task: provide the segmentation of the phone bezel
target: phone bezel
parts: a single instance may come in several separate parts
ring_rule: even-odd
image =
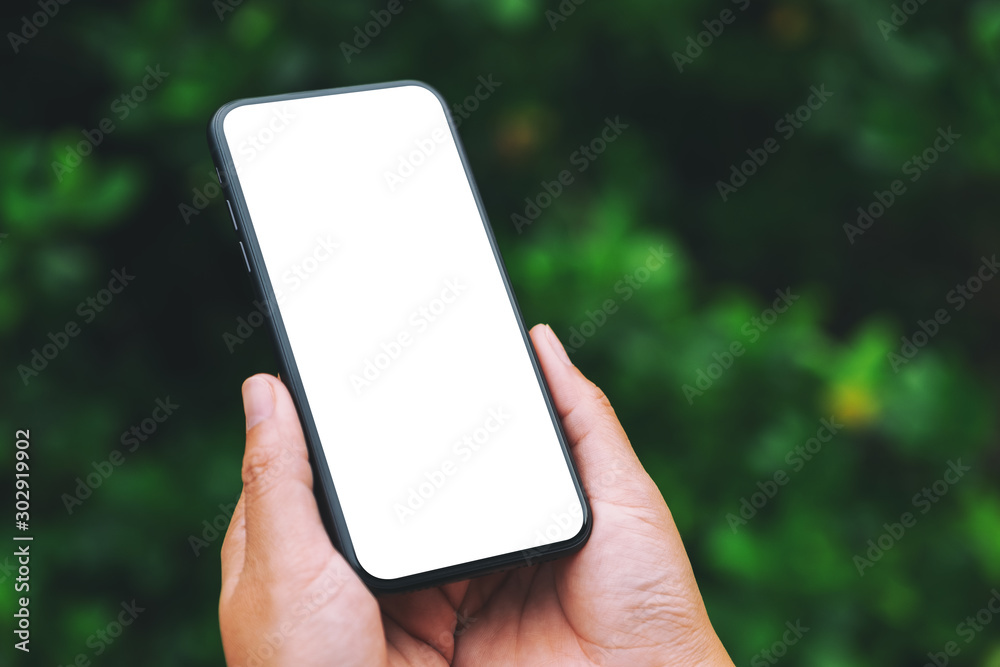
[[[314,489],[322,518],[333,543],[371,591],[378,593],[403,592],[481,576],[514,567],[531,565],[575,553],[586,543],[592,530],[592,512],[564,432],[526,327],[504,263],[456,128],[446,102],[439,92],[427,84],[415,79],[239,99],[223,105],[213,115],[208,128],[208,139],[213,160],[218,168],[220,184],[237,220],[237,232],[243,244],[256,294],[267,310],[265,314],[272,340],[277,349],[281,378],[289,389],[302,423],[314,479]],[[579,532],[571,538],[526,551],[517,551],[393,579],[383,579],[369,574],[357,558],[322,448],[319,437],[257,240],[223,129],[223,122],[229,112],[240,106],[360,92],[403,86],[419,86],[431,92],[441,104],[513,310],[582,507],[583,524]]]

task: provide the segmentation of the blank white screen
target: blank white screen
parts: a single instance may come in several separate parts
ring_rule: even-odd
[[[372,576],[391,579],[569,539],[582,529],[582,510],[441,102],[433,92],[417,84],[394,87],[238,106],[224,117],[223,128],[263,258],[358,559]]]

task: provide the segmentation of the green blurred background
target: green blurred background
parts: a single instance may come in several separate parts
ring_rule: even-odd
[[[715,626],[737,664],[760,664],[791,621],[811,628],[781,661],[818,666],[921,665],[953,640],[961,650],[950,664],[1000,666],[1000,618],[970,636],[958,625],[985,607],[1000,579],[1000,460],[996,445],[998,284],[989,281],[960,311],[948,295],[1000,249],[997,227],[1000,125],[1000,2],[927,2],[895,32],[884,29],[894,10],[889,0],[776,0],[562,3],[533,0],[403,0],[403,10],[348,61],[342,48],[385,2],[309,3],[143,0],[66,4],[26,41],[5,38],[0,156],[0,348],[2,354],[0,490],[11,499],[15,429],[31,428],[32,652],[26,657],[12,650],[13,547],[0,548],[2,664],[69,665],[79,654],[106,665],[217,665],[223,662],[216,618],[219,538],[208,528],[238,496],[243,425],[239,389],[243,377],[277,367],[267,334],[256,333],[231,353],[223,339],[255,306],[222,197],[186,220],[180,205],[195,205],[214,176],[204,132],[213,110],[233,98],[410,78],[424,80],[461,105],[489,75],[501,85],[467,112],[459,130],[528,324],[548,321],[565,342],[582,330],[574,361],[606,391],[679,524]],[[941,308],[951,319],[897,374],[887,357]],[[781,148],[724,202],[717,184],[771,136]],[[907,191],[852,244],[843,228],[898,178]],[[571,156],[616,116],[629,127],[582,173]],[[512,218],[565,168],[575,181],[520,231]],[[76,168],[58,175],[52,166],[107,116],[116,126]],[[856,560],[906,511],[917,520],[861,577]],[[902,170],[948,127],[962,136],[914,183]],[[72,320],[81,329],[36,378],[17,371]],[[132,452],[119,439],[167,398],[180,407]],[[823,84],[833,95],[788,139],[775,125]],[[65,507],[67,495],[117,448],[125,459],[81,504]],[[77,304],[96,296],[122,266],[136,278],[88,321]],[[629,296],[616,286],[662,244],[672,256]],[[132,599],[145,610],[110,646],[91,639]],[[831,416],[844,427],[802,466],[793,455]],[[731,22],[679,71],[676,58],[728,8]],[[958,460],[971,469],[934,502],[913,500]],[[122,118],[120,99],[158,65],[167,76]],[[21,19],[41,11],[36,3],[19,0],[4,4],[3,31],[30,34]],[[763,332],[752,323],[786,287],[800,297]],[[777,491],[745,525],[728,520],[762,487]],[[736,340],[745,350],[726,370],[710,367]],[[608,298],[616,309],[600,327],[585,324]],[[701,372],[717,375],[702,395],[684,394]],[[777,490],[766,483],[780,470],[788,476]]]

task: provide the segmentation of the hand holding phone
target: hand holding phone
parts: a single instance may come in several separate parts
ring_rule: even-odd
[[[243,385],[248,427],[243,490],[223,545],[220,620],[225,654],[229,665],[328,665],[370,667],[393,665],[599,665],[603,666],[733,665],[709,621],[680,537],[660,493],[642,467],[604,394],[575,368],[548,326],[535,326],[531,338],[593,507],[594,529],[584,549],[566,558],[410,593],[373,597],[343,557],[331,546],[312,493],[313,480],[299,419],[285,386],[273,377],[256,376]]]

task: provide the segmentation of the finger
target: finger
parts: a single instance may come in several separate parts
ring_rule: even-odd
[[[383,616],[390,619],[410,636],[431,646],[445,658],[450,664],[454,656],[454,633],[458,619],[455,608],[441,588],[433,588],[395,595],[387,596],[380,599],[380,606]]]
[[[286,577],[291,572],[305,576],[316,576],[326,565],[332,546],[323,526],[312,490],[313,480],[302,430],[294,405],[284,385],[274,377],[262,374],[250,378],[242,385],[247,424],[246,446],[242,470],[245,511],[245,570],[252,569],[269,581],[277,576]]]
[[[548,325],[537,325],[529,331],[558,414],[561,420],[586,489],[590,498],[626,502],[638,492],[645,496],[656,489],[639,462],[625,433],[606,395],[573,365],[561,343]]]
[[[232,593],[238,581],[244,565],[246,536],[245,527],[245,504],[242,492],[233,513],[222,546],[220,555],[221,559],[222,585],[221,598],[228,598]]]

